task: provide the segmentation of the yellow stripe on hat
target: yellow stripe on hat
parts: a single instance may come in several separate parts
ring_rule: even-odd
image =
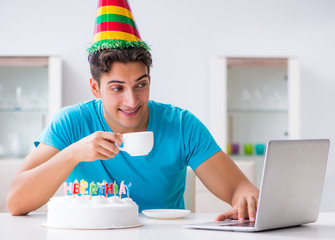
[[[133,20],[134,20],[131,12],[127,9],[122,7],[114,6],[104,6],[97,9],[97,17],[101,15],[108,14],[116,14],[125,16]]]
[[[142,40],[133,35],[128,33],[117,31],[105,31],[103,32],[102,32],[95,34],[93,39],[93,43],[104,40],[108,40],[113,39],[129,41],[135,41]]]

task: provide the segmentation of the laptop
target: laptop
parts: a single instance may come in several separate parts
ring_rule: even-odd
[[[236,220],[230,220],[202,223],[183,225],[188,228],[233,231],[258,231],[295,226],[308,223],[315,222],[318,217],[321,200],[330,143],[328,139],[313,139],[309,140],[275,140],[269,141],[266,150],[257,211],[255,223],[248,222],[240,223]]]

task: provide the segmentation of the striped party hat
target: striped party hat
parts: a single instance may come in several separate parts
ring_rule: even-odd
[[[131,10],[127,0],[99,0],[98,5],[96,16],[96,21],[94,33],[93,41],[91,45],[88,49],[88,53],[97,52],[101,50],[116,49],[122,49],[130,47],[141,47],[147,50],[151,50],[146,43],[142,41],[136,24]]]

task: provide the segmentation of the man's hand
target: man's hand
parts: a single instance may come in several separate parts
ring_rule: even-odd
[[[248,217],[251,222],[255,221],[259,191],[256,186],[254,186],[235,164],[231,158],[222,151],[219,151],[198,167],[195,171],[198,177],[211,192],[219,198],[234,207],[231,210],[219,215],[216,220],[237,219],[242,222]]]
[[[255,192],[250,193],[246,196],[244,196],[240,197],[232,209],[220,215],[216,218],[216,221],[222,221],[226,219],[237,219],[241,222],[245,222],[245,219],[249,219],[250,222],[255,222],[258,200],[259,192],[257,191],[253,191]]]
[[[84,161],[94,161],[98,159],[107,160],[115,157],[115,155],[119,153],[119,149],[116,145],[116,143],[119,147],[122,143],[121,133],[104,132],[102,131],[98,131],[78,141],[71,145],[66,149],[77,163]]]

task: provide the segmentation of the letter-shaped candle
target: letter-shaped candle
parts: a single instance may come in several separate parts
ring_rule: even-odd
[[[75,194],[79,194],[80,192],[80,184],[77,182],[76,181],[73,185],[73,192],[71,193]]]
[[[108,183],[105,183],[105,192],[106,198],[108,196],[108,192],[110,192],[110,194],[113,194],[113,190],[114,190],[113,186],[113,182],[112,184],[111,182],[109,186]]]
[[[124,181],[122,181],[120,185],[119,191],[119,195],[121,199],[122,194],[126,194],[125,185],[124,186]]]
[[[130,182],[127,187],[127,185],[125,185],[126,191],[127,189],[127,195],[129,199],[130,192],[130,188],[131,190],[132,185]]]
[[[63,183],[64,189],[64,194],[67,195],[68,193],[72,194],[73,192],[73,183],[71,182],[69,182],[68,186],[66,182]]]
[[[105,185],[104,181],[103,183],[98,183],[100,182],[97,183],[99,189],[99,193],[100,197],[102,194],[103,196]]]
[[[80,181],[80,192],[82,196],[89,193],[88,192],[88,191],[85,190],[88,188],[88,182],[83,179]]]
[[[118,192],[118,188],[119,190],[118,186],[114,180],[113,189],[113,190],[115,196]]]
[[[98,186],[96,183],[95,184],[93,180],[90,184],[89,191],[90,196],[92,196],[92,194],[97,194]]]

